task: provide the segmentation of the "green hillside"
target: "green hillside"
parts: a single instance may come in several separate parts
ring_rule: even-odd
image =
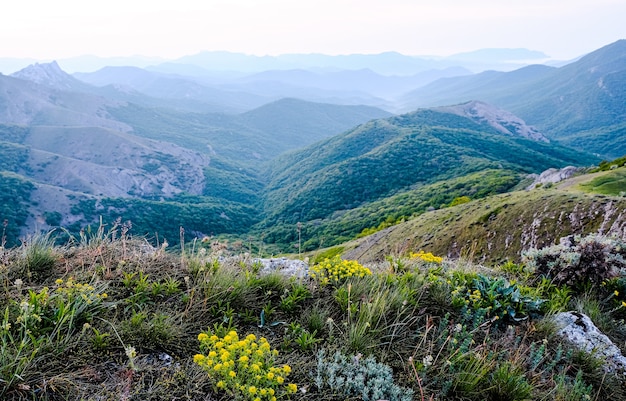
[[[117,220],[122,221],[129,221],[132,225],[132,234],[147,238],[151,243],[167,241],[170,245],[177,246],[185,238],[189,241],[207,236],[226,233],[237,234],[243,234],[254,224],[259,220],[255,209],[249,206],[216,198],[192,196],[178,196],[165,201],[159,200],[109,198],[81,201],[73,207],[72,214],[82,217],[82,221],[92,222],[98,221],[101,216],[103,221],[111,224]],[[69,227],[73,233],[80,230],[82,223],[74,227]],[[186,231],[186,238],[181,237],[181,227]]]
[[[579,188],[584,191],[594,193],[617,196],[626,196],[626,168],[619,168],[619,169],[607,171],[605,172],[596,174],[593,178],[588,181],[578,184]]]
[[[269,177],[264,204],[268,227],[278,222],[291,224],[329,217],[338,211],[353,209],[366,202],[374,201],[412,187],[430,184],[486,170],[503,168],[525,173],[538,173],[550,167],[572,165],[590,165],[598,161],[595,157],[553,145],[505,135],[488,126],[458,115],[430,110],[420,110],[413,113],[365,124],[329,140],[277,159],[271,165],[267,173]]]
[[[488,72],[468,77],[459,77],[437,81],[406,95],[404,101],[408,109],[429,106],[461,103],[470,100],[482,100],[506,109],[521,117],[529,124],[536,126],[550,138],[558,140],[565,144],[609,157],[617,157],[623,155],[623,125],[626,120],[626,113],[623,106],[626,99],[626,40],[621,40],[595,51],[575,62],[559,68],[532,66],[508,73]]]
[[[206,152],[229,161],[253,167],[258,164],[269,160],[284,152],[302,147],[344,131],[372,119],[391,116],[388,112],[373,107],[320,104],[291,99],[284,99],[238,115],[210,113],[191,113],[165,109],[154,109],[132,104],[108,109],[113,117],[131,126],[135,134],[153,139],[173,142],[178,145]]]
[[[486,170],[460,177],[420,186],[379,200],[368,202],[348,210],[338,210],[326,218],[313,220],[303,225],[301,231],[302,247],[304,251],[340,244],[353,238],[377,231],[414,217],[432,209],[444,208],[456,202],[479,198],[508,191],[520,182],[521,174],[508,170]],[[279,222],[269,224],[265,223],[255,230],[255,235],[262,235],[266,242],[281,246],[279,249],[287,249],[290,245],[298,243],[298,234],[295,224],[287,222]]]

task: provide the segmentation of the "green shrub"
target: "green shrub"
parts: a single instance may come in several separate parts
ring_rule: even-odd
[[[494,278],[482,275],[479,275],[469,283],[457,285],[452,292],[452,302],[454,306],[461,307],[466,307],[472,310],[485,312],[486,316],[495,321],[499,321],[507,324],[518,323],[527,319],[531,314],[539,312],[544,301],[540,299],[521,295],[520,288],[515,284],[510,284],[505,278]]]

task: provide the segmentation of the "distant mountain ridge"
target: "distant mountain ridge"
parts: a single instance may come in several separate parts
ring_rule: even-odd
[[[573,147],[584,148],[610,158],[618,157],[626,153],[625,129],[626,119],[626,40],[620,40],[587,55],[572,63],[559,68],[540,66],[532,66],[510,72],[486,72],[472,76],[448,78],[437,81],[404,95],[405,109],[410,110],[416,107],[456,104],[472,100],[481,100],[511,111],[542,131],[547,137]]]
[[[62,90],[72,90],[78,87],[83,88],[85,87],[77,80],[66,73],[61,69],[56,61],[52,61],[54,62],[40,64],[38,62],[10,75],[14,77]]]
[[[619,41],[564,67],[530,66],[510,72],[487,71],[476,75],[454,76],[468,71],[441,68],[403,76],[386,76],[372,69],[339,69],[327,66],[310,69],[269,70],[261,73],[187,76],[141,68],[111,67],[94,73],[69,75],[56,63],[34,65],[10,76],[0,75],[0,171],[5,211],[30,230],[64,225],[72,232],[99,220],[131,219],[136,235],[158,235],[173,243],[179,239],[182,226],[190,237],[215,234],[262,235],[280,253],[293,248],[295,223],[302,222],[306,248],[317,247],[325,235],[328,241],[364,234],[429,210],[447,207],[459,198],[481,197],[510,190],[527,174],[567,165],[583,166],[597,163],[601,159],[579,150],[590,150],[606,156],[624,149],[623,47]],[[371,104],[394,110],[394,99],[404,90],[424,97],[435,106],[395,115]],[[332,58],[353,65],[369,60],[369,56]],[[410,91],[439,75],[445,78]],[[401,60],[403,55],[387,54],[389,60]],[[562,147],[563,143],[575,145],[578,150]]]

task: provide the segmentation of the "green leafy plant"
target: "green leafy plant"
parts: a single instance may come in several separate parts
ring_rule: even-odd
[[[109,344],[109,340],[110,334],[106,332],[101,332],[97,329],[95,327],[91,327],[92,331],[93,331],[93,335],[90,339],[92,345],[95,350],[101,351],[107,348]]]
[[[453,304],[457,306],[464,306],[476,310],[484,310],[489,318],[490,316],[494,321],[501,320],[506,323],[518,323],[527,319],[531,313],[539,313],[544,300],[530,297],[522,296],[519,287],[515,284],[511,284],[503,278],[496,279],[483,275],[479,275],[465,286],[458,286],[452,291],[453,300]]]
[[[295,284],[292,288],[281,297],[281,301],[279,307],[283,311],[289,313],[296,311],[299,308],[303,301],[311,297],[311,294],[307,287],[301,284]]]
[[[315,344],[322,340],[316,337],[317,332],[310,332],[303,330],[300,334],[295,340],[295,341],[299,346],[302,351],[308,351],[312,349]]]

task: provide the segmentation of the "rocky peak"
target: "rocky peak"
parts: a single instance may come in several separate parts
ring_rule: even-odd
[[[535,128],[526,124],[522,119],[507,111],[498,108],[492,105],[479,101],[471,101],[459,105],[439,107],[436,110],[455,114],[469,118],[481,124],[487,124],[505,135],[518,136],[537,141],[546,142],[550,142],[544,135]]]
[[[28,66],[23,69],[10,75],[13,77],[26,80],[57,89],[75,89],[83,84],[62,70],[55,60],[49,63],[36,63]]]

